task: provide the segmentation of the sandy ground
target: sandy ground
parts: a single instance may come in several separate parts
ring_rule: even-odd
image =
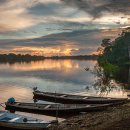
[[[128,103],[126,104],[114,107],[109,107],[107,110],[100,112],[86,113],[82,114],[69,118],[62,122],[57,126],[49,128],[51,129],[49,130],[130,130],[130,103]]]

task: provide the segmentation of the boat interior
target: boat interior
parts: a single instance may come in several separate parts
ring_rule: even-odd
[[[42,120],[34,119],[30,117],[22,116],[15,114],[14,114],[7,112],[0,112],[0,121],[14,123],[12,122],[17,123],[43,123],[43,121]],[[46,121],[45,123],[47,123]]]

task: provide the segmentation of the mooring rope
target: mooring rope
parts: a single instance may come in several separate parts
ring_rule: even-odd
[[[0,103],[0,106],[4,108],[5,108],[5,106],[1,105],[5,103]]]

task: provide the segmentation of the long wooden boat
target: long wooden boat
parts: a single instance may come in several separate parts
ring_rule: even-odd
[[[15,112],[15,111],[19,111],[33,113],[41,114],[45,115],[56,116],[56,115],[60,117],[66,117],[72,115],[70,116],[74,115],[79,114],[82,112],[90,112],[94,111],[94,112],[103,110],[107,108],[107,107],[111,105],[107,104],[97,104],[99,105],[94,104],[90,105],[91,104],[44,104],[32,103],[28,103],[16,102],[12,104],[9,103],[5,103],[6,107],[6,110],[9,110]]]
[[[35,91],[33,92],[34,96],[33,98],[35,99],[47,101],[62,103],[69,104],[107,104],[112,103],[123,102],[127,102],[127,98],[117,98],[103,97],[99,97],[87,96],[73,95],[67,94],[55,93],[47,92]]]
[[[50,122],[45,121],[37,119],[35,119],[33,118],[20,115],[11,113],[4,111],[0,111],[0,129],[7,129],[12,130],[10,129],[14,130],[15,129],[20,130],[18,129],[25,130],[23,129],[28,130],[44,130],[48,128],[50,124]]]

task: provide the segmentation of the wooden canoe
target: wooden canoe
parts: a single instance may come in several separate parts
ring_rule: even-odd
[[[123,102],[127,102],[127,98],[117,98],[103,97],[99,97],[87,96],[73,95],[67,94],[55,93],[47,92],[35,91],[33,92],[34,96],[33,98],[35,99],[47,101],[60,103],[71,104],[107,104],[112,103]]]
[[[20,115],[7,112],[3,111],[0,111],[0,129],[7,129],[11,130],[12,128],[12,130],[16,129],[19,130],[17,129],[25,130],[23,129],[28,130],[44,130],[48,128],[50,124],[50,122],[45,121],[37,119],[35,119],[33,118]]]
[[[89,104],[45,104],[27,103],[17,102],[12,104],[8,103],[5,103],[6,107],[6,110],[15,111],[13,112],[18,111],[33,113],[47,115],[54,116],[65,117],[74,115],[79,114],[82,112],[90,112],[94,111],[94,112],[103,110],[107,108],[107,107],[111,105],[107,104],[91,104],[93,105]]]

